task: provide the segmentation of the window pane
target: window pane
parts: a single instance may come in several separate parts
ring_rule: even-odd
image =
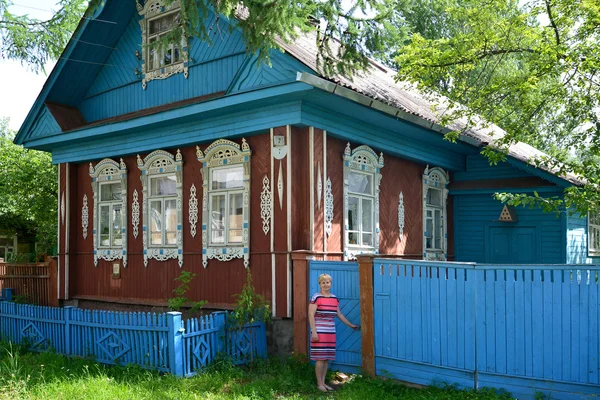
[[[442,194],[441,190],[433,188],[429,188],[427,191],[427,199],[426,201],[428,205],[432,205],[441,207],[442,205]]]
[[[431,218],[427,218],[425,224],[425,232],[426,244],[426,248],[431,249],[433,244],[433,222]]]
[[[169,176],[150,178],[150,196],[163,196],[176,195],[176,178],[173,174]]]
[[[166,244],[171,245],[176,244],[177,216],[176,207],[176,200],[172,199],[173,200],[165,200],[165,222],[166,240]]]
[[[180,59],[180,53],[179,46],[176,44],[174,44],[173,47],[173,61],[174,63],[179,61]]]
[[[362,238],[363,238],[362,243],[363,246],[368,246],[372,247],[373,245],[373,234],[371,233],[363,233]]]
[[[358,240],[359,234],[356,232],[349,232],[348,234],[348,238],[349,244],[354,245],[358,244]]]
[[[213,195],[211,199],[211,243],[224,243],[225,237],[225,195]]]
[[[369,233],[373,232],[373,208],[371,199],[362,199],[362,224],[361,228],[362,232]]]
[[[243,193],[235,193],[230,195],[229,208],[229,242],[236,243],[242,243],[243,212]]]
[[[243,165],[234,166],[225,168],[212,169],[211,173],[211,189],[215,190],[222,189],[228,189],[239,188],[243,187]]]
[[[358,224],[359,212],[359,199],[355,197],[349,196],[348,199],[348,223],[350,231],[357,231],[359,228]]]
[[[441,211],[439,210],[435,210],[433,223],[434,227],[434,243],[435,249],[440,249],[442,248],[441,243]]]
[[[122,226],[122,206],[119,204],[113,206],[112,225],[112,246],[122,246],[122,230],[121,232]]]
[[[113,183],[109,184],[100,184],[100,201],[118,201],[122,199],[121,187],[121,183]]]
[[[350,172],[348,176],[349,191],[354,193],[367,194],[372,195],[372,176],[359,173],[355,172]]]
[[[151,240],[151,245],[158,245],[162,244],[162,206],[161,201],[150,201],[150,218]]]
[[[100,206],[100,220],[99,224],[100,238],[100,246],[110,246],[110,206],[106,205],[104,206]]]
[[[170,65],[172,62],[172,50],[169,45],[169,47],[165,48],[164,51],[163,61],[164,65]]]

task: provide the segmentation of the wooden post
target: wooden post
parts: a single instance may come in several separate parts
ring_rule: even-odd
[[[293,287],[293,303],[294,339],[294,354],[308,354],[308,309],[309,295],[308,291],[309,267],[309,261],[313,259],[313,253],[305,250],[292,251]]]
[[[169,361],[171,374],[177,377],[184,377],[183,358],[183,341],[182,316],[182,312],[167,312],[168,339]]]
[[[47,302],[48,306],[55,307],[59,307],[58,290],[58,264],[57,257],[47,257],[46,262],[48,265],[48,297]]]
[[[371,377],[375,377],[374,337],[374,309],[373,276],[373,268],[374,260],[376,256],[372,255],[358,255],[357,260],[359,264],[360,294],[361,329],[362,341],[362,369],[364,374]]]

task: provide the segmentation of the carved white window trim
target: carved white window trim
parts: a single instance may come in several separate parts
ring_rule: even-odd
[[[87,239],[88,234],[89,216],[88,199],[86,194],[85,193],[83,197],[82,214],[82,221],[83,239]]]
[[[142,63],[142,85],[145,90],[148,81],[159,79],[164,79],[178,73],[183,73],[187,80],[188,75],[189,53],[187,38],[183,36],[180,46],[180,61],[151,71],[147,71],[148,43],[149,30],[148,26],[150,21],[164,14],[179,12],[180,8],[180,1],[175,1],[167,6],[163,0],[148,0],[143,6],[136,0],[138,13],[141,17],[140,24],[142,35],[141,57]]]
[[[381,178],[382,176],[380,172],[384,165],[383,152],[378,156],[370,147],[363,145],[352,150],[348,142],[343,156],[344,164],[344,203],[344,261],[355,259],[358,254],[379,254],[379,235],[380,231],[379,222],[379,198]],[[348,218],[349,202],[349,176],[352,171],[371,176],[373,187],[373,192],[371,196],[363,195],[364,198],[370,197],[373,201],[372,218],[372,224],[373,246],[354,245],[349,243],[349,222]]]
[[[423,180],[423,259],[430,260],[447,261],[447,202],[449,177],[448,173],[439,167],[431,168],[431,170],[428,165],[424,171]],[[431,210],[433,215],[435,210],[441,210],[440,223],[441,225],[439,235],[441,235],[441,249],[427,248],[427,239],[430,234],[426,231],[427,219],[427,211]],[[434,207],[427,204],[427,199],[428,191],[432,188],[441,190],[441,207]],[[431,223],[435,226],[435,222]]]
[[[98,260],[101,259],[108,261],[113,261],[117,259],[122,259],[124,268],[127,266],[127,171],[126,166],[121,158],[120,163],[110,159],[103,159],[94,167],[90,162],[89,169],[89,174],[92,179],[93,201],[94,206],[93,211],[93,223],[94,265],[98,266]],[[106,182],[119,182],[121,185],[121,214],[122,218],[121,231],[121,246],[100,247],[101,234],[98,231],[99,225],[100,185]]]
[[[242,145],[223,139],[219,139],[208,146],[203,153],[197,146],[197,160],[202,163],[201,171],[203,176],[203,203],[202,220],[203,266],[207,267],[209,259],[216,259],[220,261],[227,261],[237,258],[243,258],[245,267],[249,267],[250,249],[250,237],[249,233],[250,213],[250,168],[251,150],[245,139],[242,139]],[[238,244],[229,244],[225,246],[211,245],[208,240],[210,232],[208,226],[211,219],[209,218],[210,172],[211,168],[219,167],[242,164],[244,168],[243,185],[242,242]]]
[[[189,210],[189,214],[190,232],[191,236],[195,238],[197,229],[198,215],[198,209],[197,190],[194,183],[190,189]]]
[[[140,207],[138,197],[138,192],[136,188],[133,193],[132,206],[132,220],[133,236],[137,239],[139,233],[140,213]]]
[[[268,235],[270,228],[270,222],[272,217],[271,213],[273,200],[272,195],[270,188],[270,183],[269,178],[265,175],[263,182],[263,190],[261,193],[261,216],[263,223],[263,231],[265,235]]]
[[[147,267],[149,259],[154,259],[158,261],[165,261],[169,259],[177,259],[180,267],[183,267],[183,238],[182,227],[183,223],[182,210],[182,158],[181,153],[178,149],[175,157],[171,153],[161,150],[156,150],[143,159],[138,154],[137,159],[138,168],[141,170],[142,192],[142,229],[144,264]],[[168,245],[154,246],[150,244],[151,236],[149,231],[150,227],[150,205],[148,204],[150,185],[149,178],[155,176],[167,176],[174,175],[176,179],[176,212],[177,220],[176,241],[176,245]]]
[[[332,225],[334,213],[334,198],[332,190],[332,184],[330,178],[327,178],[325,190],[325,231],[328,237],[332,232]]]
[[[588,212],[587,219],[587,235],[588,257],[596,257],[600,256],[600,215],[596,212]]]
[[[403,194],[401,191],[399,195],[398,214],[399,238],[400,241],[402,241],[404,232],[405,222],[405,211]]]

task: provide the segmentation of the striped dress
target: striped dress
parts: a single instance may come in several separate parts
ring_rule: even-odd
[[[315,315],[315,320],[316,330],[319,338],[317,342],[311,341],[310,359],[314,361],[321,360],[335,360],[336,354],[336,338],[335,323],[334,319],[338,312],[339,300],[335,295],[331,294],[330,297],[326,297],[317,292],[311,298],[310,303],[318,305]]]

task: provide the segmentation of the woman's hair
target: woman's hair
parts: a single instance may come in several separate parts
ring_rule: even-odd
[[[328,274],[322,274],[318,276],[318,281],[319,285],[324,279],[330,279],[328,280],[332,281],[332,277]]]

